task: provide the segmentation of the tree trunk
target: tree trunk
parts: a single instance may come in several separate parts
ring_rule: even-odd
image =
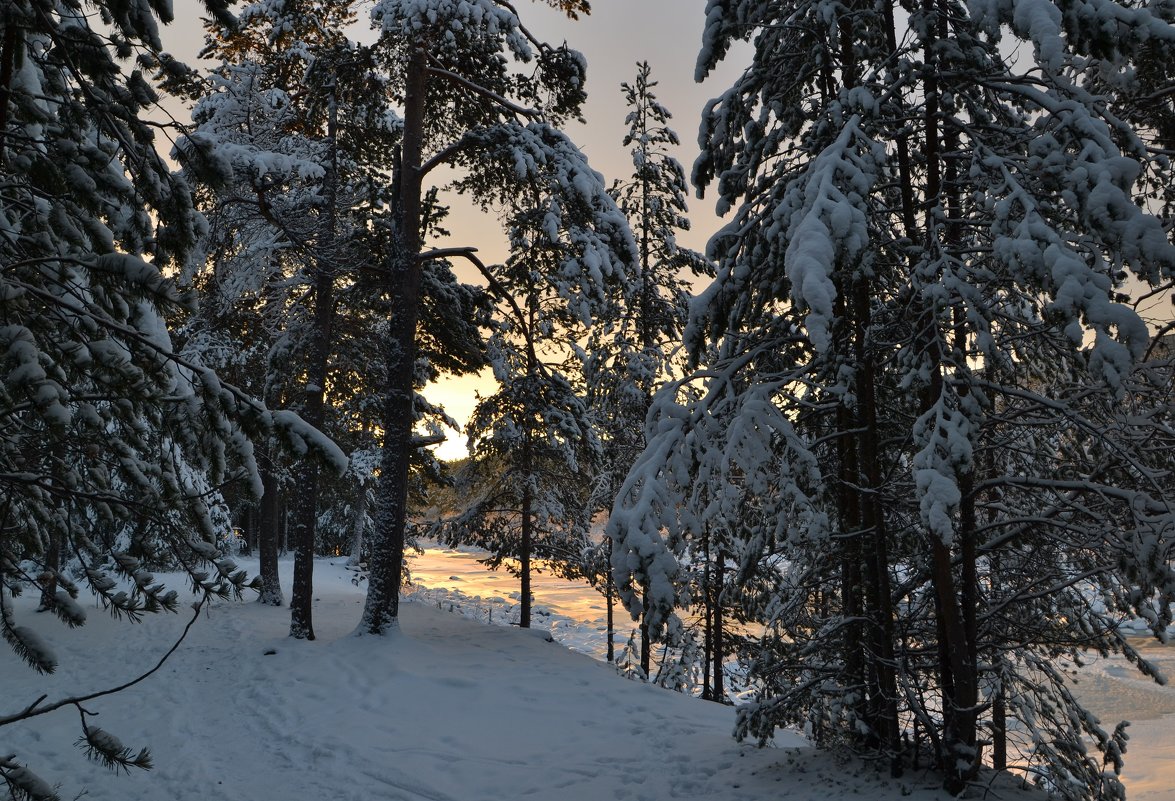
[[[993,701],[992,714],[992,765],[995,770],[1002,771],[1007,769],[1007,724],[1006,697],[1001,673],[998,677],[998,683]]]
[[[701,595],[703,607],[703,657],[702,700],[714,700],[711,678],[711,667],[713,663],[714,644],[713,639],[713,609],[712,566],[710,556],[710,541],[709,528],[704,528],[702,535],[702,548],[703,570]]]
[[[380,474],[376,489],[376,520],[372,543],[372,557],[367,598],[359,632],[382,635],[398,626],[398,598],[401,585],[407,515],[407,495],[414,420],[414,372],[416,357],[416,336],[421,278],[420,247],[421,161],[423,146],[425,95],[427,87],[427,53],[419,46],[412,47],[407,65],[403,139],[398,173],[399,193],[397,200],[395,242],[388,274],[391,317],[384,353],[386,374],[382,418],[384,432]]]
[[[648,624],[648,615],[650,610],[649,591],[647,585],[642,587],[642,611],[639,625],[641,649],[640,660],[640,666],[646,681],[651,677],[651,639]]]
[[[607,538],[607,544],[608,568],[606,578],[606,588],[605,592],[606,602],[606,619],[607,659],[608,663],[615,663],[615,633],[614,620],[615,588],[611,565],[611,561],[613,545],[611,538]]]
[[[867,664],[864,649],[866,630],[864,626],[865,613],[861,563],[862,557],[860,498],[858,489],[860,478],[857,437],[851,433],[857,427],[857,421],[851,409],[841,404],[836,411],[836,431],[845,433],[837,439],[839,470],[838,490],[842,536],[840,540],[840,581],[842,632],[841,644],[844,663],[842,684],[858,699],[852,706],[855,716],[871,726],[865,693]],[[843,307],[839,315],[844,319]]]
[[[289,544],[288,507],[285,501],[285,492],[280,495],[281,500],[277,518],[278,536],[279,556],[284,556],[290,551]]]
[[[713,624],[712,667],[712,682],[711,699],[720,703],[725,703],[723,659],[725,647],[721,598],[724,582],[724,555],[720,548],[716,554],[714,569],[714,574],[712,608]]]
[[[61,567],[63,551],[62,532],[58,527],[51,528],[49,547],[45,555],[45,579],[41,588],[41,597],[38,612],[53,609],[56,605],[56,597],[58,586],[58,577]]]
[[[869,284],[862,275],[854,281],[854,361],[856,365],[859,465],[863,488],[860,507],[862,529],[869,542],[865,550],[866,590],[873,626],[870,639],[872,653],[873,693],[871,716],[878,731],[880,749],[891,756],[891,775],[896,778],[901,774],[900,749],[900,725],[897,700],[895,618],[890,581],[887,532],[880,494],[882,482],[879,447],[880,438],[876,404],[877,369],[867,347],[872,318]]]
[[[244,542],[242,550],[242,555],[251,555],[253,551],[257,546],[258,506],[255,502],[245,506],[240,522],[240,526],[242,533],[242,538]]]
[[[11,20],[5,20],[3,38],[0,44],[0,161],[4,159],[6,147],[6,138],[9,121],[9,112],[11,100],[11,88],[17,56],[17,50],[21,43],[21,38],[16,27]]]
[[[278,559],[280,532],[280,520],[282,512],[279,484],[264,455],[259,461],[259,465],[263,488],[259,514],[259,572],[261,583],[261,588],[258,599],[259,603],[280,606],[284,603],[278,569]]]
[[[521,502],[521,523],[519,556],[520,578],[520,603],[519,626],[523,628],[530,628],[531,622],[531,554],[533,542],[533,530],[534,474],[532,433],[529,416],[524,423],[521,463],[524,484]],[[534,368],[533,363],[528,371],[528,375]]]
[[[294,552],[294,567],[290,606],[291,616],[289,635],[296,639],[315,640],[312,621],[313,569],[317,507],[317,470],[315,465],[308,463],[299,468],[297,482],[294,488],[295,500],[293,519],[291,530]],[[310,419],[306,419],[309,424],[319,427]]]
[[[337,107],[333,85],[330,89],[327,130],[328,162],[324,179],[320,226],[313,282],[314,308],[307,359],[307,374],[302,415],[306,423],[320,431],[325,425],[325,391],[332,336],[334,309],[335,256],[334,252],[337,203]],[[312,458],[304,457],[297,476],[293,528],[295,559],[290,609],[291,615],[290,636],[299,639],[315,640],[312,621],[313,561],[315,556],[318,489],[318,463]]]
[[[366,486],[360,485],[359,494],[355,508],[355,518],[353,522],[351,547],[349,557],[346,563],[349,566],[359,566],[362,562],[362,551],[368,499]]]

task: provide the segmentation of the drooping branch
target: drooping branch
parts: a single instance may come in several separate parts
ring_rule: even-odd
[[[427,73],[443,78],[467,89],[480,96],[490,100],[505,109],[520,116],[534,120],[541,119],[542,115],[539,110],[521,106],[498,94],[462,76],[441,67],[436,59],[430,55],[430,61],[435,65],[427,67]]]
[[[0,717],[0,727],[52,712],[66,706],[77,706],[96,699],[121,692],[142,682],[158,671],[179,647],[185,639],[211,597],[211,593],[205,592],[202,598],[193,605],[193,614],[176,640],[172,645],[149,670],[122,684],[102,690],[82,695],[63,698],[46,705],[41,704],[47,696],[43,695],[20,711],[10,715]]]
[[[472,145],[475,139],[466,135],[458,140],[444,147],[422,164],[417,171],[418,175],[422,178],[437,167],[445,163]]]
[[[480,259],[475,255],[478,249],[471,247],[457,247],[431,250],[420,255],[421,260],[432,260],[441,258],[456,257],[464,258],[474,265],[490,286],[491,291],[510,306],[520,325],[525,328],[527,317],[515,298]],[[537,357],[534,347],[533,337],[528,334],[526,338],[527,351],[528,355],[534,363],[541,364]]]

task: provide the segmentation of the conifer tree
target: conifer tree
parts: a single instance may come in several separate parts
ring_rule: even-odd
[[[903,727],[925,739],[950,792],[962,792],[984,763],[982,729],[996,731],[1000,753],[1013,719],[1033,736],[1006,764],[1031,773],[1067,798],[1120,798],[1121,729],[1105,729],[1074,700],[1056,665],[1088,648],[1123,653],[1146,673],[1150,669],[1116,629],[1117,615],[1138,615],[1161,635],[1175,584],[1169,565],[1171,507],[1162,490],[1163,465],[1138,439],[1165,438],[1164,407],[1134,379],[1150,333],[1122,296],[1127,274],[1155,287],[1171,280],[1175,247],[1136,193],[1169,176],[1169,162],[1123,114],[1153,73],[1135,66],[1175,48],[1175,28],[1166,6],[1102,3],[1075,8],[1037,0],[985,3],[922,2],[900,13],[891,5],[711,0],[698,75],[705,76],[739,39],[753,41],[752,62],[733,87],[706,107],[695,182],[716,188],[719,208],[734,218],[711,242],[719,277],[697,302],[686,336],[693,358],[705,362],[701,400],[685,407],[667,392],[656,405],[657,434],[624,485],[611,528],[618,541],[617,578],[631,611],[641,607],[632,585],[656,586],[653,609],[660,620],[676,600],[687,543],[707,522],[740,520],[739,577],[762,590],[748,605],[768,628],[751,673],[765,681],[762,696],[740,713],[740,732],[764,739],[782,722],[804,726],[821,743],[847,742],[887,756],[895,773],[908,763]],[[1022,42],[1016,65],[1004,36]],[[1113,771],[1086,753],[1088,739]],[[1148,411],[1124,414],[1127,397]]]
[[[613,297],[613,303],[603,308],[589,344],[588,385],[603,447],[601,467],[597,472],[593,510],[609,510],[623,478],[645,445],[644,426],[653,393],[681,367],[679,343],[690,299],[689,278],[712,274],[712,268],[702,255],[678,245],[677,233],[689,230],[686,195],[688,189],[684,170],[669,150],[681,143],[669,124],[672,114],[657,100],[648,62],[639,62],[635,82],[621,84],[628,110],[625,121],[629,128],[622,143],[631,149],[633,173],[627,180],[615,182],[610,192],[632,227],[639,257],[627,295]],[[651,646],[648,627],[643,615],[640,624],[640,669],[649,677]],[[613,591],[610,568],[605,567],[604,591],[612,614]],[[608,628],[609,662],[614,655],[613,627]],[[604,547],[610,554],[611,540],[605,538]]]
[[[383,385],[384,370],[377,343],[386,329],[387,310],[377,274],[391,228],[386,211],[394,190],[388,178],[402,132],[382,58],[376,50],[347,40],[342,30],[354,17],[353,4],[282,1],[251,5],[237,29],[212,28],[207,51],[225,59],[212,78],[217,91],[201,98],[194,113],[200,128],[180,143],[180,151],[208,186],[206,204],[225,245],[216,255],[203,282],[246,315],[270,309],[278,314],[260,326],[270,334],[260,367],[269,390],[301,409],[308,422],[359,448],[369,448],[380,417],[375,399]],[[442,371],[464,372],[484,364],[477,327],[482,313],[481,291],[458,283],[447,266],[438,261],[423,271],[421,326],[425,343],[410,378],[421,386]],[[313,639],[310,609],[313,555],[325,543],[317,522],[339,519],[340,508],[366,508],[367,491],[360,482],[324,482],[312,460],[300,460],[286,468],[282,484],[292,490],[290,529],[295,551],[295,578],[291,603],[291,635]],[[444,211],[427,199],[421,225],[437,225]],[[362,533],[368,513],[356,514],[350,534]],[[427,404],[417,403],[417,413],[434,417]]]
[[[223,519],[209,506],[216,487],[232,479],[244,480],[256,491],[258,482],[248,433],[275,427],[304,447],[331,448],[293,414],[275,414],[173,348],[167,322],[190,312],[191,302],[164,273],[187,265],[204,227],[184,178],[172,173],[155,149],[155,126],[146,120],[158,97],[147,79],[155,69],[183,70],[159,56],[158,22],[169,18],[156,3],[48,4],[18,1],[6,4],[0,18],[0,265],[2,360],[0,470],[0,636],[36,671],[51,673],[57,663],[51,647],[18,621],[11,598],[25,586],[39,593],[44,607],[73,627],[86,621],[78,594],[90,590],[111,613],[135,620],[145,613],[177,609],[178,595],[158,583],[142,561],[129,553],[128,529],[150,532],[153,548],[166,553],[185,570],[203,598],[240,593],[247,583],[243,573],[214,547]],[[131,752],[88,721],[83,698],[21,700],[13,713],[0,712],[0,727],[71,704],[79,709],[88,754],[105,765],[148,767],[149,754]],[[47,784],[5,752],[0,776],[10,793],[52,797]],[[209,10],[226,20],[223,3],[208,3]]]
[[[391,310],[385,352],[387,379],[381,424],[384,433],[369,591],[360,631],[380,635],[396,625],[407,514],[408,468],[415,447],[412,369],[418,350],[421,280],[426,264],[438,258],[472,258],[471,251],[428,251],[422,246],[422,199],[434,169],[445,164],[462,170],[461,187],[487,209],[510,206],[519,195],[537,197],[529,212],[542,222],[539,229],[551,245],[571,244],[557,255],[555,281],[573,313],[586,322],[592,298],[602,295],[604,281],[621,274],[634,249],[627,225],[583,156],[555,126],[577,114],[584,99],[585,64],[577,52],[539,42],[521,23],[513,5],[502,0],[382,0],[374,11],[395,89],[403,105],[404,133],[397,168],[389,257],[384,276]],[[549,0],[548,4],[574,15],[589,9],[582,0]]]
[[[584,400],[583,355],[577,344],[586,334],[586,323],[596,316],[591,299],[578,316],[571,314],[567,286],[560,279],[559,262],[575,249],[573,243],[552,238],[543,228],[545,211],[535,214],[524,208],[513,213],[510,225],[514,253],[508,263],[486,270],[502,316],[487,346],[499,391],[480,399],[467,428],[471,460],[464,473],[480,491],[457,516],[442,523],[440,537],[449,542],[476,545],[490,552],[489,566],[505,565],[520,578],[519,626],[531,627],[531,578],[542,560],[548,570],[574,577],[582,571],[590,524],[588,497],[581,476],[591,473],[600,448]]]

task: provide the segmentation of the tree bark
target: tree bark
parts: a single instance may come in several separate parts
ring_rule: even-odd
[[[607,538],[606,544],[608,563],[605,594],[606,600],[606,615],[607,663],[615,663],[615,637],[614,618],[615,588],[613,576],[611,569],[611,561],[613,545],[611,538]]]
[[[282,512],[279,484],[270,465],[266,464],[267,459],[263,456],[259,461],[259,466],[263,488],[259,514],[259,571],[261,587],[258,602],[280,607],[284,602],[278,570],[278,559],[280,532],[280,520]]]
[[[873,693],[871,717],[878,730],[880,748],[891,756],[891,773],[895,778],[901,774],[900,749],[900,723],[898,715],[896,670],[895,621],[890,580],[887,532],[880,494],[882,483],[879,447],[880,438],[876,399],[877,371],[867,347],[872,318],[870,285],[862,275],[854,281],[854,361],[856,365],[859,465],[863,487],[860,508],[862,529],[869,540],[869,546],[865,548],[866,590],[873,626],[870,639],[872,648]]]
[[[404,130],[398,174],[399,192],[397,200],[394,248],[388,273],[391,319],[384,351],[386,374],[382,416],[384,434],[380,475],[376,490],[376,521],[372,544],[372,559],[367,597],[359,632],[382,636],[398,626],[398,600],[401,585],[407,515],[407,495],[414,420],[414,372],[416,357],[416,337],[421,279],[420,244],[421,171],[427,79],[427,52],[418,45],[412,48],[406,70],[404,117]]]
[[[16,27],[11,18],[14,14],[8,13],[6,19],[0,20],[4,27],[2,41],[0,41],[0,163],[4,158],[5,154],[11,95],[11,89],[16,59],[16,50],[20,43],[20,38]]]
[[[355,508],[355,516],[352,529],[352,539],[349,556],[346,565],[351,566],[359,566],[362,562],[362,553],[368,498],[366,486],[360,485],[358,498]]]
[[[711,699],[720,703],[725,702],[723,659],[725,646],[721,600],[721,596],[724,583],[724,555],[720,548],[715,556],[712,609],[713,622],[712,671],[712,680]]]
[[[520,601],[519,624],[520,628],[531,628],[531,560],[533,540],[533,491],[534,471],[532,438],[533,434],[529,410],[524,410],[526,418],[523,422],[523,438],[521,460],[523,480],[523,491],[521,501],[521,522],[519,556],[520,578]],[[528,367],[528,377],[533,381],[534,366],[532,362]],[[528,329],[527,336],[529,336],[532,329]],[[533,354],[533,348],[528,351]]]
[[[702,700],[714,700],[711,678],[711,667],[713,663],[714,642],[713,637],[714,613],[712,567],[710,556],[710,533],[707,527],[702,534],[702,547],[703,569],[701,598],[703,606],[703,661]]]
[[[651,640],[648,622],[648,614],[650,609],[649,590],[646,584],[642,589],[642,611],[639,626],[641,648],[640,661],[640,666],[646,681],[651,678]]]
[[[306,423],[321,431],[325,421],[325,391],[332,338],[334,311],[335,256],[334,252],[337,205],[338,164],[337,141],[337,107],[333,84],[330,89],[327,128],[328,164],[324,179],[320,226],[313,279],[314,306],[308,353],[307,379],[302,414]],[[313,564],[315,553],[319,478],[317,461],[307,456],[303,460],[298,472],[295,500],[293,531],[295,558],[290,610],[291,616],[290,636],[299,639],[315,640],[312,620]]]

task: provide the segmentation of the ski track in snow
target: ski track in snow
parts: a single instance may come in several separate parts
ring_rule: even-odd
[[[70,800],[83,792],[85,801],[230,797],[270,801],[519,801],[668,801],[672,799],[826,801],[852,794],[880,801],[943,799],[933,775],[919,774],[892,781],[875,769],[802,748],[760,749],[731,740],[734,710],[618,677],[612,667],[516,628],[486,626],[419,603],[401,604],[402,629],[384,638],[353,636],[362,610],[363,589],[354,587],[341,561],[317,563],[313,643],[288,639],[289,611],[249,602],[217,602],[209,608],[180,649],[154,677],[122,694],[89,702],[94,721],[136,749],[148,744],[156,761],[154,770],[118,777],[88,762],[72,744],[79,734],[77,713],[66,710],[0,729],[0,752],[15,753]],[[53,699],[71,691],[101,688],[153,664],[188,621],[185,615],[150,616],[139,626],[116,622],[95,608],[86,627],[70,632],[51,618],[31,613],[32,598],[17,601],[21,621],[40,629],[59,652],[59,674],[41,679],[0,648],[0,715],[22,707],[45,691]],[[1000,798],[1020,801],[1033,795],[1002,787]],[[282,561],[283,583],[289,588],[291,562]],[[780,735],[778,745],[800,746],[798,738]]]

